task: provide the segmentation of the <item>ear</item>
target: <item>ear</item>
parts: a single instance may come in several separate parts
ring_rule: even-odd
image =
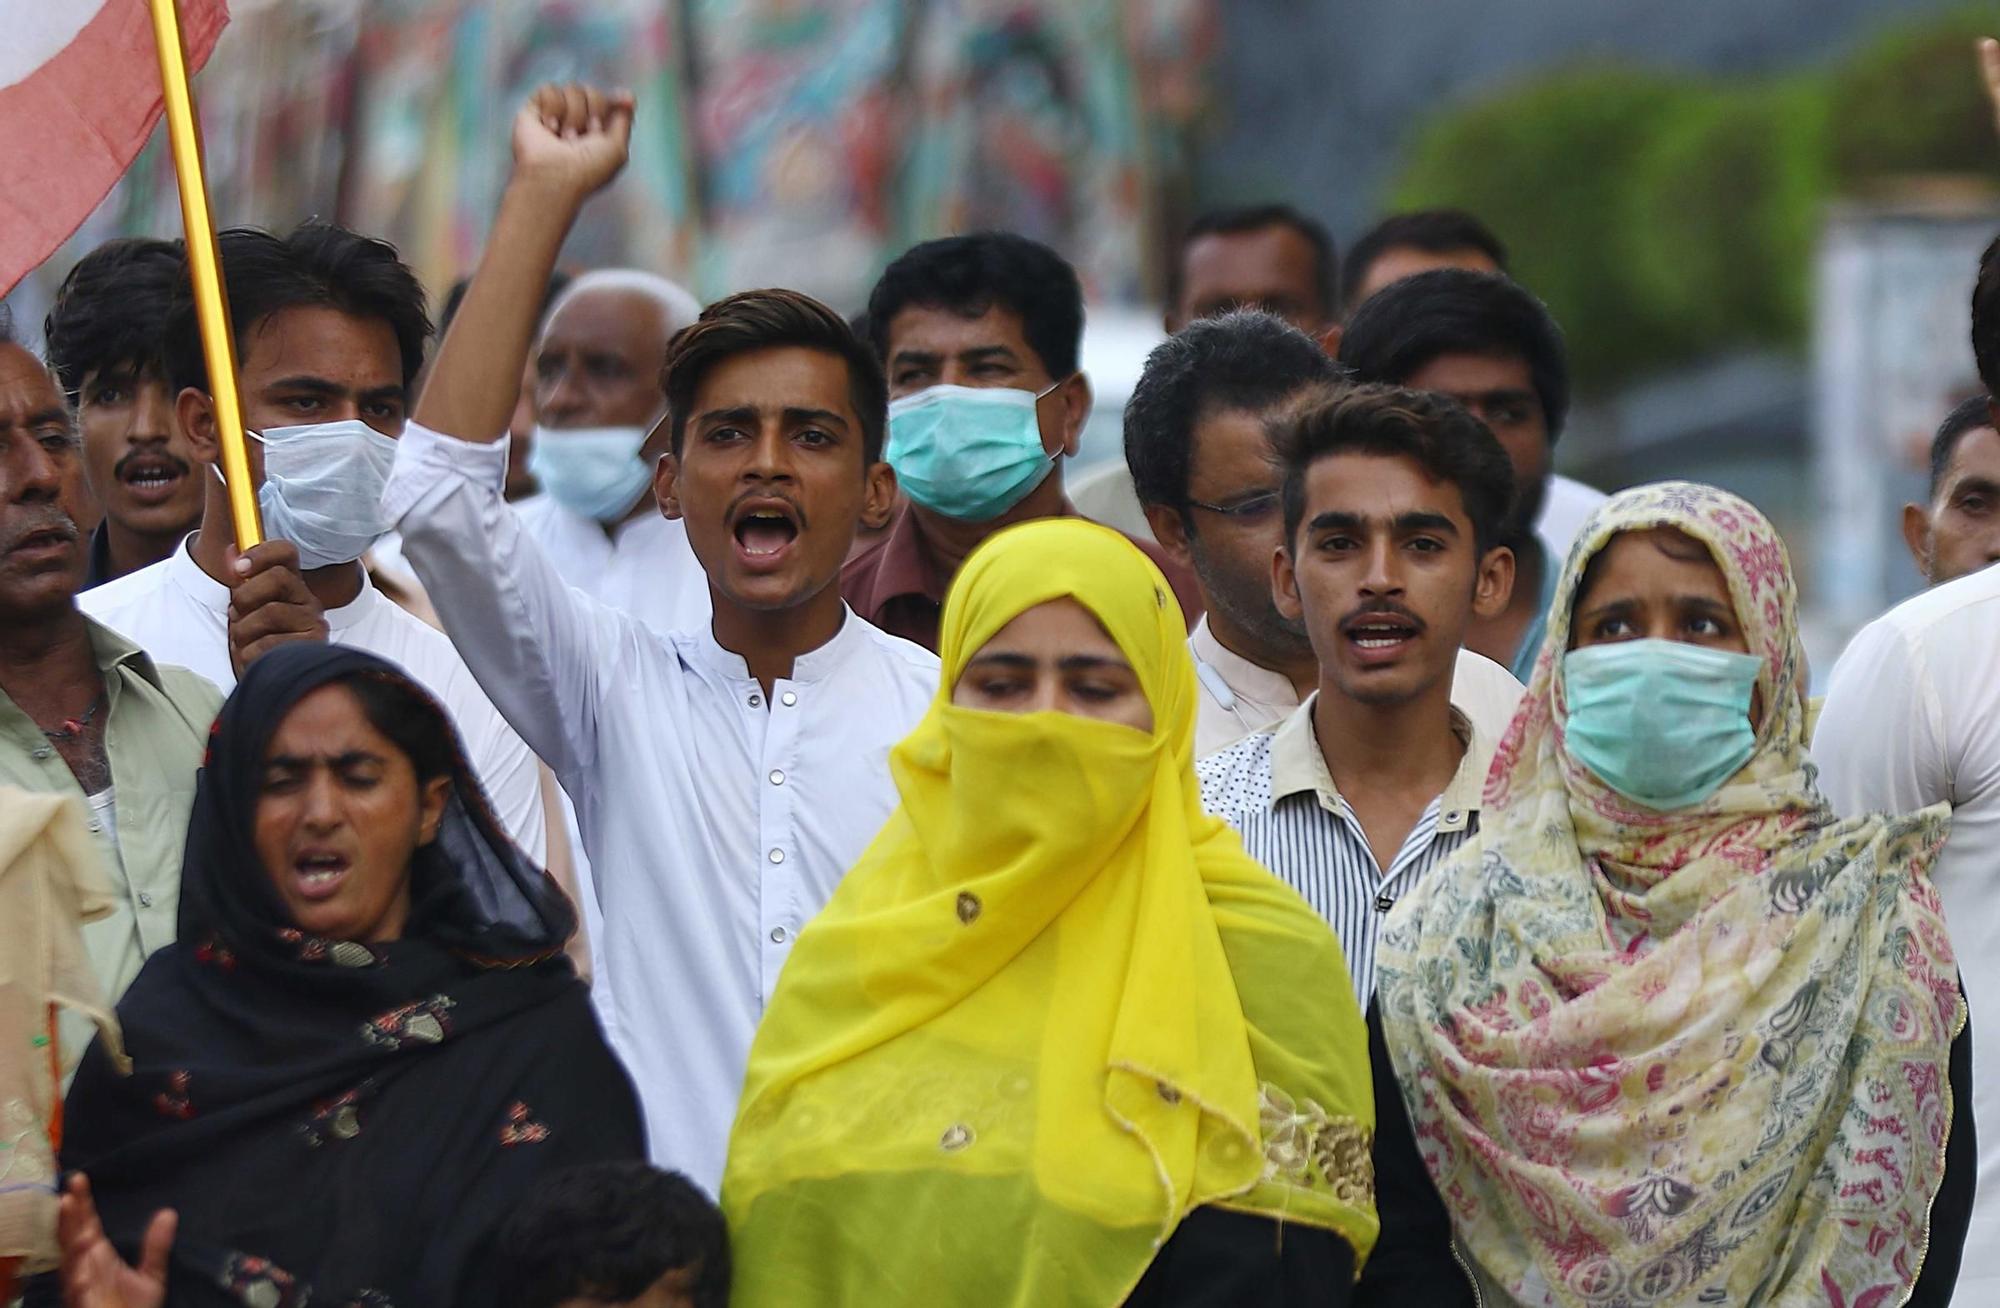
[[[1059,452],[1068,457],[1074,457],[1078,452],[1081,433],[1092,409],[1093,397],[1089,382],[1083,373],[1078,372],[1061,384],[1053,396],[1060,404],[1060,449],[1049,449],[1045,442],[1045,447],[1051,455]]]
[[[868,479],[862,488],[862,525],[872,532],[880,532],[896,512],[896,503],[900,498],[900,491],[896,485],[896,472],[884,459],[868,464]]]
[[[1175,308],[1170,307],[1163,314],[1162,323],[1165,333],[1170,336],[1174,335],[1185,325]]]
[[[1192,547],[1187,521],[1182,513],[1166,506],[1146,505],[1142,510],[1158,544],[1178,563],[1186,568],[1193,569]]]
[[[1505,546],[1494,546],[1481,557],[1475,581],[1473,608],[1474,616],[1483,620],[1493,619],[1506,611],[1512,596],[1516,575],[1516,559],[1511,549]]]
[[[434,842],[438,833],[452,786],[452,778],[448,775],[433,778],[423,783],[420,792],[419,817],[419,847],[425,847]]]
[[[654,494],[662,515],[669,520],[680,520],[684,515],[680,494],[680,470],[678,457],[670,452],[661,455],[655,465],[654,480]]]
[[[1344,324],[1337,320],[1325,326],[1316,338],[1325,353],[1331,358],[1337,358],[1344,331]]]
[[[880,531],[888,525],[898,506],[900,498],[899,486],[893,468],[885,461],[878,461],[867,469],[861,518],[861,525],[871,531]]]
[[[1283,618],[1293,622],[1304,621],[1303,606],[1298,586],[1296,573],[1289,546],[1282,546],[1274,551],[1272,570],[1272,593],[1275,606]]]
[[[1902,513],[1902,532],[1905,543],[1918,570],[1929,581],[1933,562],[1929,515],[1925,508],[1912,503],[1904,506]]]
[[[175,401],[175,413],[176,419],[189,444],[191,452],[201,461],[220,466],[220,450],[212,399],[208,394],[194,387],[187,387],[180,392]]]

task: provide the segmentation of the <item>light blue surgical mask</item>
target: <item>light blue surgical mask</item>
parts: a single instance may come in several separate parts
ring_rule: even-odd
[[[904,492],[916,503],[943,516],[969,522],[989,522],[1013,508],[1048,477],[1058,456],[1044,450],[1037,411],[1038,401],[1055,390],[1060,382],[1039,393],[1011,388],[979,388],[940,384],[890,404],[887,457]]]
[[[655,424],[642,425],[552,429],[536,425],[528,467],[546,493],[566,508],[602,524],[612,525],[626,518],[653,480],[655,466],[640,453]]]
[[[264,479],[259,491],[259,505],[265,537],[291,541],[298,548],[301,571],[355,561],[394,526],[382,509],[383,492],[395,459],[398,442],[355,418],[334,422],[269,428],[249,434],[263,446]]]
[[[1584,647],[1567,653],[1563,661],[1567,707],[1565,745],[1569,753],[1620,794],[1659,812],[1682,809],[1708,798],[1747,763],[1755,751],[1755,733],[1749,718],[1755,682],[1765,663],[1755,656],[1660,639],[1645,639]]]

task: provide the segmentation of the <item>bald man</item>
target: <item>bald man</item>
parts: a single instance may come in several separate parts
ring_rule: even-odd
[[[684,288],[655,274],[634,268],[586,272],[570,283],[551,305],[531,360],[537,425],[528,466],[542,493],[515,506],[527,531],[537,540],[566,582],[605,604],[631,614],[661,633],[705,628],[711,617],[706,578],[689,547],[684,525],[662,515],[652,491],[652,472],[666,434],[652,435],[666,408],[660,378],[668,341],[699,314],[699,302]]]

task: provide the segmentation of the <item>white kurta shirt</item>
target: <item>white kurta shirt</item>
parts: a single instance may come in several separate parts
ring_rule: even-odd
[[[649,501],[647,512],[610,530],[542,494],[513,504],[524,531],[536,541],[558,574],[567,582],[608,607],[635,616],[661,635],[707,627],[713,615],[706,575],[692,551],[683,522],[665,519]]]
[[[886,756],[926,713],[939,677],[933,654],[872,627],[850,611],[834,639],[796,660],[792,677],[774,683],[769,700],[741,657],[718,646],[708,626],[664,636],[568,586],[502,499],[507,443],[464,443],[411,424],[403,436],[384,504],[403,532],[404,549],[478,678],[574,798],[606,925],[596,964],[617,997],[611,1039],[633,1075],[647,1114],[651,1155],[714,1191],[719,1182],[752,1037],[796,934],[824,903],[898,803]]]
[[[399,665],[444,706],[458,728],[474,770],[504,828],[538,863],[546,858],[546,824],[535,759],[479,687],[449,639],[383,596],[364,575],[360,592],[351,603],[324,612],[331,643],[364,650]],[[228,587],[206,574],[190,555],[189,538],[167,559],[78,595],[82,611],[141,646],[156,663],[181,665],[229,693],[236,683],[227,638]]]
[[[1933,872],[1967,998],[1973,1041],[1973,1111],[1979,1150],[1977,1193],[1953,1303],[1983,1305],[2000,1303],[2000,565],[1922,593],[1903,603],[1856,635],[1836,664],[1811,746],[1825,796],[1842,815],[1909,812],[1944,801],[1954,806],[1951,831]]]

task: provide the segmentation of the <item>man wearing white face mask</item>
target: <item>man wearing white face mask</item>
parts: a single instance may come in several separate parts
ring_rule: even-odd
[[[943,596],[963,559],[987,536],[1017,522],[1076,514],[1063,489],[1061,462],[1074,454],[1091,404],[1090,387],[1077,365],[1084,316],[1081,289],[1073,269],[1051,249],[1017,234],[990,232],[924,242],[892,262],[872,292],[866,317],[870,339],[886,365],[891,401],[887,457],[907,498],[879,539],[849,561],[840,583],[848,603],[877,627],[935,650]],[[1133,540],[1166,575],[1190,625],[1202,610],[1193,575],[1149,541]]]
[[[712,616],[708,586],[681,521],[667,519],[656,504],[651,481],[665,432],[654,435],[666,405],[660,379],[668,341],[698,316],[701,306],[689,292],[661,276],[632,268],[589,271],[575,279],[551,305],[531,359],[537,419],[528,465],[542,493],[516,506],[524,531],[537,541],[565,582],[612,608],[629,613],[662,634],[706,628]]]
[[[379,502],[406,415],[407,395],[430,333],[422,288],[390,246],[335,227],[309,223],[284,237],[246,228],[221,233],[220,247],[234,332],[247,444],[268,540],[238,557],[224,484],[211,472],[200,528],[167,559],[78,597],[87,614],[167,661],[184,666],[228,691],[240,667],[279,642],[315,638],[365,649],[399,663],[447,705],[500,821],[533,858],[545,858],[546,828],[534,757],[484,696],[447,638],[391,602],[371,584],[357,560],[388,527]],[[167,323],[165,355],[177,419],[195,455],[212,465],[220,460],[214,418],[191,300],[181,298]]]

